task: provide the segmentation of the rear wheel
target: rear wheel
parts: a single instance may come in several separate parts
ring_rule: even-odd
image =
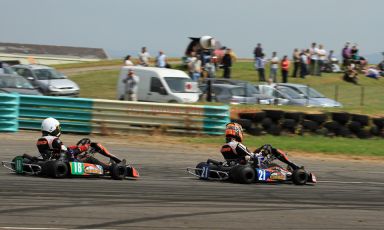
[[[235,183],[248,184],[249,184],[255,181],[256,174],[254,169],[251,167],[247,165],[235,165],[230,171],[230,175],[232,179]]]
[[[308,180],[308,176],[307,172],[303,169],[296,169],[292,174],[292,180],[294,184],[298,185],[302,185],[306,184],[306,183]]]
[[[69,169],[68,165],[64,162],[60,160],[55,160],[57,161],[50,161],[46,162],[45,167],[47,174],[49,177],[58,178],[63,178],[67,177],[69,173]]]

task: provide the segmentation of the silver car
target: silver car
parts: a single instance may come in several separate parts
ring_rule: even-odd
[[[212,97],[214,101],[218,102],[234,104],[269,104],[271,99],[270,97],[259,94],[255,91],[252,91],[244,87],[236,85],[224,84],[212,84]]]
[[[57,96],[66,96],[77,97],[79,94],[79,86],[74,82],[70,80],[65,76],[61,73],[50,67],[42,65],[15,65],[11,67],[20,75],[31,82],[32,85],[40,90],[44,95]]]
[[[314,89],[306,85],[301,84],[285,83],[279,83],[276,85],[283,86],[284,86],[292,89],[299,93],[299,94],[304,96],[306,98],[310,99],[315,106],[324,107],[342,107],[341,103],[332,99],[326,97],[322,94]]]
[[[16,74],[0,74],[0,93],[16,93],[30,95],[42,95],[36,88],[31,85],[29,81],[28,81],[22,77]]]

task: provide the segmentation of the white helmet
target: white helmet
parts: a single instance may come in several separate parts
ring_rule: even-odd
[[[61,129],[59,121],[51,117],[44,119],[41,126],[42,133],[44,136],[48,135],[53,136],[57,136],[58,138],[61,134]]]

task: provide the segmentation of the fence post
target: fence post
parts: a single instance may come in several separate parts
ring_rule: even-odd
[[[335,101],[338,101],[339,89],[338,85],[335,85]]]

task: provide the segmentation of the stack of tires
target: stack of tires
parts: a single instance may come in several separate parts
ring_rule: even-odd
[[[282,121],[285,112],[280,110],[263,110],[265,113],[265,117],[262,121],[262,124],[261,124],[264,130],[269,134],[277,136],[281,134],[282,130],[281,123],[281,119]]]
[[[384,117],[374,117],[376,118],[372,118],[372,120],[373,126],[372,126],[370,131],[372,135],[377,136],[384,137]]]
[[[266,115],[267,114],[263,111],[258,111],[260,112],[247,112],[239,113],[239,118],[241,119],[233,119],[232,121],[238,123],[242,125],[244,130],[249,134],[254,135],[260,135],[264,134],[262,125],[262,121],[265,119]]]
[[[300,135],[302,135],[306,133],[315,134],[321,134],[321,135],[325,134],[326,130],[323,125],[327,121],[328,117],[326,114],[320,113],[316,113],[318,114],[303,114],[303,119],[301,123],[301,128],[299,132]]]
[[[350,114],[346,112],[332,112],[331,115],[331,121],[325,123],[324,126],[327,130],[326,136],[337,136],[348,137],[352,137],[352,133],[351,132],[347,126],[347,124],[350,120]]]
[[[362,139],[369,138],[371,135],[370,131],[366,128],[368,128],[370,119],[369,116],[365,115],[357,114],[351,114],[351,120],[349,124],[348,123],[348,127],[352,134],[353,134],[357,137]]]
[[[299,129],[299,125],[300,126],[302,122],[303,114],[302,112],[285,112],[283,116],[283,119],[281,123],[282,131],[289,134],[296,134]]]

